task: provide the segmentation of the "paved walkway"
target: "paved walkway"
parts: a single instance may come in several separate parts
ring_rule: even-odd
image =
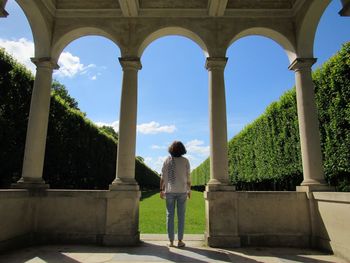
[[[262,262],[281,263],[303,262],[310,263],[345,263],[347,262],[331,255],[308,249],[278,248],[250,248],[228,249],[214,249],[203,246],[203,235],[186,235],[186,248],[167,248],[166,235],[142,235],[143,243],[137,247],[102,247],[94,246],[56,245],[32,247],[14,251],[0,256],[0,263],[20,263],[24,262],[37,263],[76,263],[81,262],[85,263],[130,262],[220,262],[253,263]]]

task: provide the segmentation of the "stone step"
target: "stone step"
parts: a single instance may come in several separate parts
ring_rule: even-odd
[[[143,241],[168,241],[168,237],[167,234],[140,234],[140,239]],[[189,241],[200,241],[204,242],[204,234],[185,234],[184,236],[184,240]],[[176,236],[175,237],[176,239]]]

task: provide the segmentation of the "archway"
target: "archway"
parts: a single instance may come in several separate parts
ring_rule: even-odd
[[[349,43],[348,29],[350,25],[349,17],[340,17],[337,12],[342,8],[341,1],[332,1],[326,9],[321,17],[315,34],[314,49],[315,58],[317,58],[317,62],[313,66],[315,78],[315,97],[318,110],[318,117],[320,124],[320,135],[322,150],[324,173],[328,183],[335,187],[337,191],[349,191],[350,186],[349,175],[349,164],[347,156],[347,127],[349,123],[346,117],[348,101],[350,100],[344,80],[346,77],[339,73],[343,71],[344,65],[342,61],[334,59],[330,60],[330,57],[337,56],[337,52],[344,52],[343,45]],[[326,66],[333,70],[328,71],[327,77],[319,74]],[[339,74],[334,75],[335,71]],[[343,61],[347,60],[344,57]]]
[[[20,6],[14,1],[9,1],[6,8],[10,15],[5,19],[0,17],[0,47],[2,55],[1,59],[3,63],[0,67],[0,94],[0,129],[2,132],[0,134],[1,143],[0,148],[0,188],[10,188],[11,184],[20,179],[26,138],[26,133],[32,89],[32,83],[33,75],[35,75],[36,69],[30,58],[34,56],[34,44],[32,31],[28,20]],[[7,64],[11,61],[4,54],[2,49],[13,57],[17,61],[24,66],[27,70],[17,66],[13,68]],[[21,81],[19,86],[19,75]]]
[[[0,24],[2,29],[0,39],[0,47],[5,48],[6,51],[16,58],[19,62],[23,64],[34,74],[35,74],[36,69],[35,65],[31,62],[30,58],[34,56],[34,46],[33,35],[31,27],[28,19],[26,15],[16,1],[9,1],[6,6],[7,11],[11,14],[5,19],[0,19]]]
[[[179,36],[179,31],[176,36],[163,36],[153,41],[145,50],[141,58],[143,68],[139,74],[139,94],[138,123],[143,126],[138,126],[137,147],[138,155],[145,156],[145,162],[159,173],[164,160],[168,155],[167,149],[170,143],[175,140],[181,140],[185,145],[188,152],[186,156],[190,161],[192,170],[209,155],[208,126],[208,94],[207,90],[208,82],[207,73],[204,66],[205,62],[205,57],[196,44],[183,36]],[[165,233],[165,205],[164,200],[159,200],[158,190],[155,195],[142,200],[140,204],[140,227],[141,233]],[[202,193],[194,192],[192,199],[188,200],[188,204],[185,233],[203,234],[205,218],[204,211],[204,202]],[[152,200],[158,204],[153,208],[148,205]],[[154,217],[154,222],[146,221],[146,218]]]
[[[248,128],[252,126],[254,127],[261,126],[261,134],[266,134],[269,130],[270,124],[265,127],[266,117],[262,117],[272,112],[266,108],[271,108],[272,103],[278,101],[280,97],[294,86],[294,74],[288,69],[290,57],[286,57],[286,52],[282,49],[280,45],[266,36],[257,35],[258,31],[253,35],[249,35],[234,42],[227,51],[227,55],[229,59],[225,74],[227,95],[229,137],[231,141],[229,152],[230,157],[229,166],[230,178],[236,184],[237,190],[263,190],[267,191],[276,190],[295,190],[288,184],[278,178],[280,168],[279,164],[270,159],[268,152],[273,149],[273,151],[280,149],[266,138],[263,141],[257,137],[250,138],[244,135],[248,129],[252,133],[254,128]],[[233,140],[245,140],[247,146],[252,152],[245,151],[242,143],[234,143]],[[266,151],[260,148],[262,142],[267,147]],[[258,124],[261,118],[265,118],[260,124]],[[299,172],[298,185],[300,184],[300,174]],[[241,162],[245,162],[246,166],[242,166]],[[278,129],[278,127],[271,127],[271,129]],[[250,146],[257,144],[254,148]]]
[[[328,59],[338,51],[344,43],[349,42],[350,39],[347,33],[350,26],[350,19],[347,17],[340,17],[338,12],[342,7],[341,1],[332,1],[329,5],[325,10],[320,19],[316,30],[314,44],[314,50],[315,58],[317,58],[317,62],[313,66],[314,70],[315,69],[324,63]],[[331,38],[332,45],[329,43]]]
[[[118,60],[121,52],[111,40],[98,36],[84,36],[70,42],[61,53],[58,62],[60,69],[52,75],[56,80],[53,93],[55,98],[53,102],[58,113],[52,113],[49,120],[48,135],[44,171],[44,179],[49,182],[52,188],[64,188],[68,187],[82,189],[107,189],[115,177],[116,149],[117,138],[114,133],[118,131],[117,121],[119,116],[120,86],[122,73]],[[67,114],[67,118],[60,118],[60,109]],[[111,127],[110,132],[106,129],[102,131],[97,126]],[[106,133],[113,138],[113,142],[105,136],[99,134]],[[57,130],[56,126],[68,127],[62,129],[61,134]],[[61,109],[62,99],[67,108]],[[98,53],[90,51],[98,48]],[[71,140],[69,149],[66,144]],[[67,133],[67,129],[71,130]],[[61,143],[56,143],[61,140]]]

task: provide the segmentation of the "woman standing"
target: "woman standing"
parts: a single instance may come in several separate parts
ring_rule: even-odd
[[[168,151],[171,155],[164,161],[160,183],[160,197],[166,199],[167,219],[167,230],[169,241],[170,241],[169,246],[174,247],[174,222],[175,206],[177,207],[178,223],[178,247],[183,247],[186,245],[183,241],[185,218],[186,202],[187,196],[189,199],[191,194],[190,189],[191,189],[190,172],[190,165],[188,159],[182,156],[187,152],[182,142],[178,141],[174,141],[169,147]]]

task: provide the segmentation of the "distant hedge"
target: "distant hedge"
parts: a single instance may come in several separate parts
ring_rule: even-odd
[[[260,117],[246,127],[237,135],[229,141],[229,173],[231,181],[236,184],[238,189],[243,190],[295,190],[295,186],[299,185],[303,179],[298,124],[295,87],[282,96],[278,102],[272,103]],[[350,43],[346,43],[339,52],[313,73],[315,87],[316,101],[319,113],[321,143],[324,162],[324,168],[327,181],[341,191],[350,191]],[[191,173],[193,184],[201,185],[206,184],[209,178],[209,159],[208,159]]]
[[[115,172],[117,143],[116,139],[104,130],[99,128],[86,118],[84,114],[76,107],[72,107],[71,102],[61,97],[59,93],[52,92],[49,121],[43,177],[46,182],[53,188],[88,189],[106,189],[115,177]],[[2,49],[0,49],[0,187],[5,189],[20,178],[22,166],[26,132],[32,88],[34,80],[30,72],[19,64]],[[135,177],[141,187],[159,187],[159,176],[141,161],[135,159],[136,165]]]

